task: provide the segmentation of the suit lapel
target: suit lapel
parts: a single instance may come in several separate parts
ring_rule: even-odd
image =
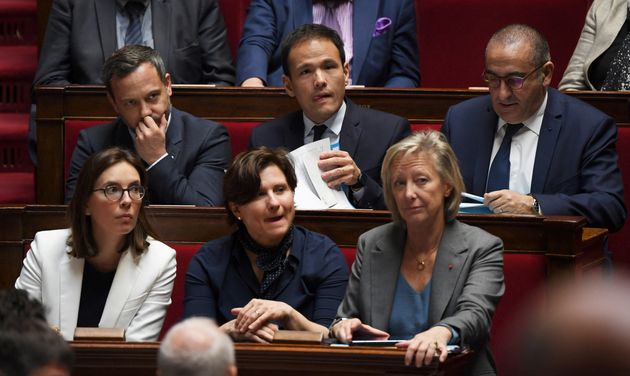
[[[77,325],[83,274],[85,259],[73,257],[65,254],[59,264],[59,307],[57,307],[59,314],[59,326],[65,338],[73,338],[74,333],[73,330]],[[65,252],[69,251],[68,247]]]
[[[128,149],[129,150],[135,151],[135,145],[131,135],[129,129],[120,116],[116,121],[116,125],[114,128],[114,144]]]
[[[360,124],[360,119],[357,106],[350,100],[346,98],[346,111],[340,134],[340,149],[348,152],[351,157],[355,159],[355,155],[359,142],[362,131]]]
[[[166,139],[166,148],[168,153],[171,158],[175,159],[178,155],[181,150],[181,142],[183,138],[183,127],[184,127],[180,112],[172,107],[171,108],[171,119],[167,130]]]
[[[288,119],[289,124],[288,128],[288,132],[282,134],[283,141],[282,145],[286,146],[288,150],[292,151],[304,145],[304,127],[303,114],[300,110],[291,115]]]
[[[488,104],[486,110],[485,116],[481,119],[479,119],[479,124],[481,125],[477,131],[479,135],[477,148],[478,152],[478,156],[475,160],[475,173],[473,179],[473,186],[466,189],[472,189],[472,192],[481,196],[486,190],[486,183],[492,151],[498,118],[496,114],[493,110],[490,104]]]
[[[117,48],[116,16],[116,1],[112,0],[95,0],[96,19],[98,27],[98,33],[100,37],[103,59],[107,59]]]
[[[607,18],[605,25],[605,27],[598,28],[595,34],[595,39],[592,45],[592,50],[587,57],[587,61],[584,63],[590,63],[603,54],[611,45],[626,20],[628,3],[623,1],[613,1],[612,6],[608,14],[613,15]]]
[[[554,89],[548,89],[548,96],[547,103],[540,132],[532,176],[532,181],[530,191],[536,193],[542,193],[546,181],[559,134],[562,126],[563,116],[563,107],[560,96]]]
[[[386,329],[388,325],[393,303],[404,247],[405,237],[405,231],[401,226],[391,225],[391,230],[383,238],[378,241],[374,250],[372,250],[370,270],[367,270],[362,273],[365,276],[369,275],[371,279],[370,284],[372,288],[370,297],[371,315],[371,325],[377,328]]]
[[[172,60],[170,55],[173,50],[171,43],[171,28],[170,23],[172,18],[171,3],[167,0],[151,0],[152,22],[152,30],[155,50],[160,51],[166,67],[170,67],[169,62]]]
[[[456,236],[454,228],[458,225],[456,221],[452,221],[446,225],[438,250],[435,264],[432,275],[431,291],[429,309],[429,324],[438,322],[443,317],[447,306],[452,297],[457,282],[461,275],[462,269],[468,256],[466,248],[459,237]]]
[[[118,320],[126,302],[129,300],[130,294],[138,277],[141,273],[141,269],[134,261],[130,250],[128,248],[122,255],[117,267],[116,273],[110,289],[100,322],[99,327],[111,328],[112,327],[124,327],[126,323],[119,323]]]
[[[353,24],[352,28],[353,40],[353,55],[351,75],[353,84],[358,80],[362,67],[367,55],[370,45],[374,26],[376,22],[381,1],[370,0],[366,1],[357,0],[353,6]]]

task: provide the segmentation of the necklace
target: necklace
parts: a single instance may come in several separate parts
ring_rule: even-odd
[[[433,249],[428,255],[424,255],[427,257],[426,258],[422,258],[419,256],[416,257],[417,266],[416,267],[418,271],[423,271],[426,269],[427,263],[430,258],[437,250],[437,248]]]

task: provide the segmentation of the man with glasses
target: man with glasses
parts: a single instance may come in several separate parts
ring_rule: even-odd
[[[503,27],[492,36],[486,47],[484,79],[488,83],[490,95],[478,97],[458,104],[448,110],[442,130],[449,140],[458,158],[467,191],[483,197],[485,203],[494,213],[550,215],[577,215],[586,217],[590,226],[603,227],[615,232],[623,226],[626,216],[621,175],[618,167],[616,147],[617,129],[613,119],[588,104],[549,88],[554,68],[547,43],[543,35],[529,26],[516,24]]]
[[[199,118],[171,106],[171,78],[159,54],[153,48],[137,45],[129,45],[115,52],[104,64],[102,78],[107,88],[109,101],[119,116],[113,123],[91,127],[81,131],[72,158],[69,175],[66,185],[66,201],[70,199],[74,193],[77,176],[86,159],[95,152],[113,146],[120,146],[135,151],[145,163],[149,176],[148,197],[150,204],[184,204],[204,206],[218,206],[223,204],[222,184],[224,172],[231,158],[229,138],[226,129],[217,123]],[[122,192],[105,191],[106,196],[114,196]],[[129,191],[130,196],[141,192]]]

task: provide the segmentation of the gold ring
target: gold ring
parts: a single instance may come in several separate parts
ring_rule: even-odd
[[[262,314],[257,310],[256,309],[255,313],[258,317],[259,316]]]

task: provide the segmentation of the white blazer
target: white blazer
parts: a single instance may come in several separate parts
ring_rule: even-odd
[[[169,305],[176,272],[175,250],[156,240],[149,238],[149,247],[135,263],[131,251],[127,249],[121,256],[104,308],[99,327],[116,327],[126,329],[126,341],[157,341]],[[77,323],[81,293],[83,272],[85,259],[68,255],[70,248],[66,244],[70,229],[43,231],[37,233],[25,258],[21,272],[15,284],[16,288],[26,290],[31,297],[40,300],[46,308],[46,315],[49,324],[60,328],[63,337],[67,340],[72,340]]]

